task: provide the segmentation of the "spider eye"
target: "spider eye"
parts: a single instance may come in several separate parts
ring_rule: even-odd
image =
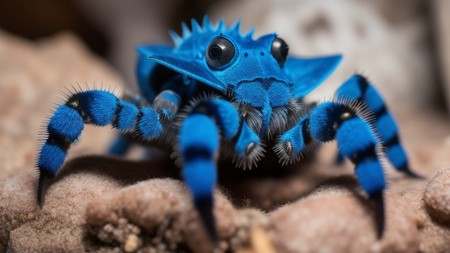
[[[280,66],[283,66],[287,58],[289,47],[284,40],[278,37],[276,37],[273,41],[272,43],[271,52],[276,61],[278,62]]]
[[[227,39],[224,37],[220,36],[216,38],[210,43],[210,44],[207,49],[206,55],[206,59],[209,66],[213,68],[219,68],[224,66],[230,62],[233,58],[235,54],[235,49],[232,43]]]

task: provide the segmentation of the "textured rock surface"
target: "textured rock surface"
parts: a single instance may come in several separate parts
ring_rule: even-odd
[[[444,222],[450,222],[450,170],[448,169],[439,172],[433,177],[427,186],[424,193],[424,202],[429,214],[437,220]]]
[[[365,197],[356,192],[345,191],[336,187],[332,187],[326,190],[316,193],[295,203],[286,205],[275,211],[269,216],[273,228],[270,232],[275,246],[281,252],[390,252],[416,252],[419,246],[417,226],[418,219],[407,203],[396,194],[389,192],[385,193],[387,216],[385,233],[382,240],[376,239],[374,217],[370,208],[372,206]],[[294,226],[291,224],[299,224]]]
[[[41,121],[48,112],[48,105],[42,101],[51,101],[60,87],[77,80],[102,80],[108,83],[118,79],[108,67],[87,53],[73,37],[67,35],[34,45],[0,33],[0,100],[2,112],[0,116],[0,192],[0,252],[78,252],[88,250],[103,252],[171,252],[175,246],[179,252],[211,252],[211,247],[206,240],[190,201],[189,195],[179,181],[164,178],[170,174],[163,165],[151,162],[132,162],[102,157],[88,157],[71,159],[56,182],[49,189],[44,209],[38,210],[36,206],[36,173],[32,167],[36,148],[35,139]],[[446,222],[448,215],[448,196],[443,190],[448,183],[448,169],[434,176],[436,170],[450,167],[450,133],[447,120],[438,113],[416,111],[415,115],[400,114],[398,118],[403,130],[403,138],[410,155],[414,169],[433,178],[430,182],[409,179],[397,173],[391,172],[391,190],[386,193],[388,214],[386,236],[379,242],[375,242],[373,218],[371,206],[356,188],[355,180],[349,175],[330,181],[322,182],[333,175],[352,173],[350,164],[340,169],[331,165],[335,151],[332,144],[327,146],[311,166],[304,166],[289,178],[245,177],[238,176],[222,190],[228,194],[217,192],[216,213],[218,217],[220,240],[214,252],[262,252],[261,247],[268,252],[322,252],[326,247],[336,252],[415,252],[449,252],[450,228]],[[110,132],[99,129],[88,128],[81,140],[71,151],[72,157],[101,151],[110,138]],[[257,209],[240,209],[233,202],[245,207],[255,205],[270,210],[265,213]],[[320,184],[319,188],[310,193],[313,188]],[[269,211],[279,205],[278,209]]]

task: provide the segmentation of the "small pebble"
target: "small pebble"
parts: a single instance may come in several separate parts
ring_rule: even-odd
[[[140,245],[140,241],[138,237],[134,234],[130,234],[127,238],[126,242],[124,246],[124,251],[127,252],[134,252],[138,249]]]

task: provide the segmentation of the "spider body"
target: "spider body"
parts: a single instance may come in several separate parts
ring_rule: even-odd
[[[317,87],[337,66],[341,60],[340,55],[311,58],[288,57],[288,45],[275,34],[269,34],[254,40],[252,31],[245,35],[240,34],[239,23],[227,28],[221,20],[216,27],[205,17],[201,26],[193,19],[191,32],[183,23],[183,37],[171,32],[175,45],[146,45],[138,48],[139,56],[137,70],[137,76],[143,99],[132,96],[117,97],[110,92],[98,90],[84,91],[72,94],[66,103],[58,107],[48,123],[48,136],[40,151],[37,167],[40,172],[38,191],[38,202],[41,207],[44,201],[45,189],[63,165],[69,147],[81,134],[85,123],[101,126],[111,125],[138,142],[162,143],[171,153],[174,149],[181,159],[182,174],[206,228],[211,236],[215,237],[215,221],[212,213],[213,191],[217,181],[216,166],[218,158],[232,157],[236,166],[246,168],[257,167],[265,149],[272,149],[279,158],[280,164],[296,163],[306,148],[314,143],[337,140],[340,155],[354,162],[356,169],[356,176],[365,192],[378,203],[378,236],[382,235],[384,222],[382,192],[386,187],[383,164],[379,161],[384,154],[381,148],[383,142],[387,157],[396,169],[414,175],[409,168],[406,155],[399,141],[396,124],[384,104],[382,97],[364,77],[356,75],[347,80],[338,90],[335,100],[314,106],[304,104],[301,99]],[[115,154],[124,154],[131,143],[120,137],[109,152]]]

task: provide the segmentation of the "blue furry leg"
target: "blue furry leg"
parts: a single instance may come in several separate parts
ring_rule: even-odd
[[[196,208],[211,239],[217,240],[215,220],[213,214],[213,207],[214,203],[213,194],[217,181],[216,162],[216,158],[218,154],[219,144],[219,133],[214,121],[209,117],[203,114],[190,114],[184,121],[181,126],[180,133],[180,150],[184,162],[183,167],[183,174],[184,180],[191,192]]]
[[[382,97],[376,89],[370,84],[366,78],[360,75],[354,75],[347,80],[338,90],[336,94],[337,98],[341,100],[346,100],[359,101],[365,104],[375,117],[375,125],[381,141],[386,150],[386,156],[394,167],[399,171],[403,172],[408,175],[419,178],[421,177],[412,171],[408,163],[407,155],[401,143],[400,142],[397,125],[392,115],[388,110]]]
[[[125,133],[130,132],[136,133],[145,140],[153,140],[159,137],[162,132],[162,125],[159,119],[160,117],[156,111],[149,107],[139,107],[134,103],[119,99],[113,94],[107,91],[95,90],[74,93],[66,103],[59,106],[55,111],[50,119],[47,128],[48,135],[40,150],[37,165],[40,174],[37,195],[37,201],[39,206],[43,206],[45,192],[49,184],[56,175],[63,165],[70,147],[81,135],[85,124],[91,124],[99,126],[111,125],[116,128]]]
[[[387,187],[383,167],[379,159],[380,145],[371,126],[362,118],[357,115],[352,109],[345,105],[337,102],[327,102],[317,106],[311,111],[310,116],[309,130],[313,139],[323,142],[331,141],[336,138],[338,145],[339,153],[353,162],[356,166],[355,173],[359,183],[364,190],[376,205],[376,221],[378,238],[382,237],[385,223],[384,214],[383,190]]]

